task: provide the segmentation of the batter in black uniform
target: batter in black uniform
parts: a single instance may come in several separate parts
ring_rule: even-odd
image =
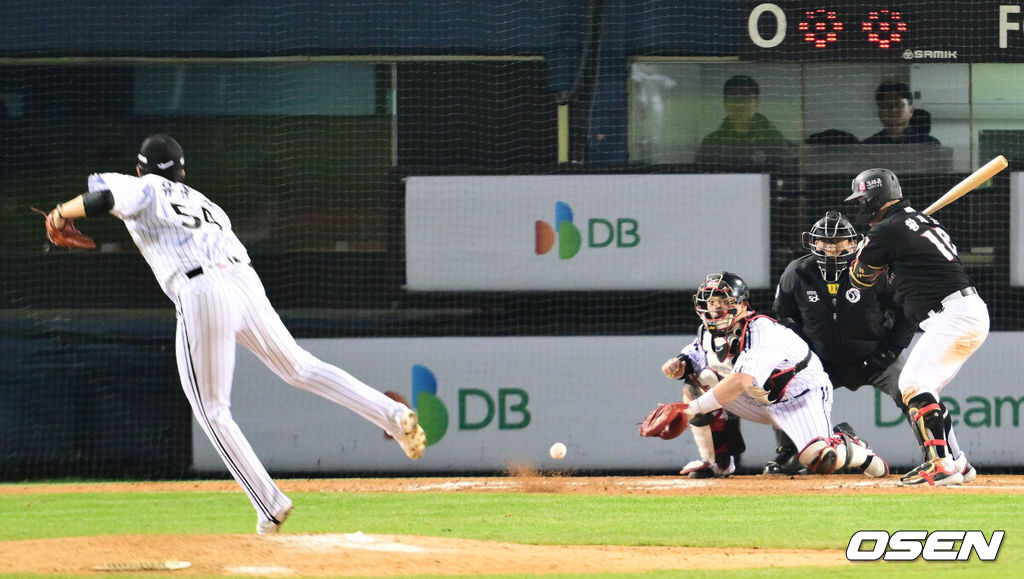
[[[901,353],[910,343],[916,330],[916,324],[905,318],[893,299],[893,289],[887,277],[881,276],[872,287],[861,289],[852,286],[846,271],[856,252],[860,236],[847,218],[837,211],[829,211],[802,235],[802,245],[811,252],[789,263],[778,283],[773,309],[775,317],[803,337],[821,359],[834,387],[856,390],[867,383],[890,396],[906,416],[907,410],[898,387],[898,380],[905,363]],[[796,459],[797,449],[782,431],[776,430],[777,456],[765,465],[764,474],[796,474],[800,466]]]
[[[899,380],[899,388],[908,407],[927,460],[901,478],[900,485],[953,485],[971,481],[976,474],[957,444],[950,415],[940,400],[940,392],[954,377],[969,357],[981,346],[989,331],[988,311],[958,257],[956,247],[945,230],[937,220],[914,209],[903,199],[900,184],[895,174],[885,169],[870,169],[859,174],[852,182],[852,193],[845,201],[859,203],[858,218],[871,226],[848,270],[854,288],[863,289],[878,285],[888,271],[894,285],[896,302],[901,305],[905,316],[918,325],[924,333],[911,351]]]

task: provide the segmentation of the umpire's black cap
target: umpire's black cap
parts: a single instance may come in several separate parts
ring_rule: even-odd
[[[183,173],[185,161],[183,150],[179,143],[168,135],[160,133],[151,135],[144,140],[137,156],[139,166],[143,168],[145,172],[157,174],[173,180],[178,180]]]

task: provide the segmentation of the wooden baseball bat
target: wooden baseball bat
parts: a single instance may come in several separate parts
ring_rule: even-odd
[[[999,155],[975,171],[953,187],[922,212],[929,215],[948,205],[973,190],[1008,166],[1008,161],[1003,155]]]

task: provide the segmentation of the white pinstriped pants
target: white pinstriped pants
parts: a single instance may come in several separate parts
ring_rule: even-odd
[[[241,264],[204,266],[204,273],[189,279],[183,279],[175,286],[177,315],[176,354],[181,383],[197,421],[235,479],[250,499],[261,520],[275,520],[292,505],[269,475],[231,415],[230,404],[237,342],[249,349],[266,365],[290,385],[311,392],[350,409],[390,433],[401,432],[394,418],[403,406],[344,371],[320,360],[298,345],[268,300],[259,277],[251,267]]]
[[[810,384],[804,392],[796,391],[793,396],[787,395],[779,402],[772,404],[764,404],[745,394],[724,405],[727,410],[744,419],[763,424],[771,425],[785,432],[790,438],[798,449],[802,449],[812,440],[819,437],[829,438],[832,434],[831,416],[832,404],[832,385],[826,381],[822,384]]]

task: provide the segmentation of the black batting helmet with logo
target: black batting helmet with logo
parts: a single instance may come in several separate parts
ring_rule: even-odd
[[[828,211],[825,216],[814,223],[810,230],[802,233],[802,245],[816,256],[818,265],[824,280],[831,283],[838,281],[839,277],[852,260],[856,252],[856,244],[861,238],[852,224],[840,211]],[[844,239],[850,242],[842,248],[836,248],[837,254],[830,256],[822,245],[832,244]]]
[[[184,176],[184,166],[185,162],[183,150],[179,143],[168,135],[159,133],[151,135],[144,140],[137,156],[138,165],[142,168],[145,173],[153,173],[174,181],[180,181]]]
[[[854,178],[851,185],[852,194],[846,198],[844,202],[857,202],[860,206],[857,215],[857,220],[862,223],[867,223],[876,216],[883,206],[891,200],[902,200],[902,191],[897,177],[892,171],[882,168],[874,168],[862,172]]]

